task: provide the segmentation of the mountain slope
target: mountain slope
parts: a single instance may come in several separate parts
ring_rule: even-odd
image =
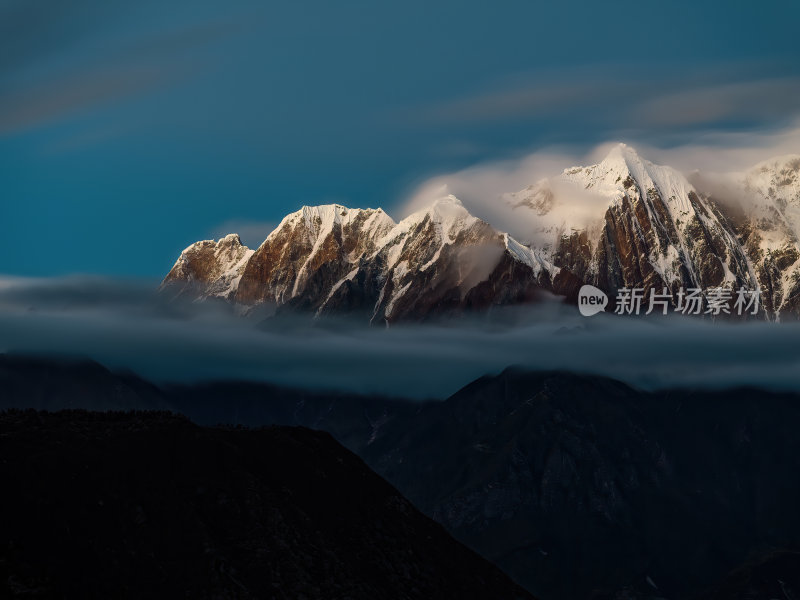
[[[237,234],[229,234],[216,242],[209,240],[196,242],[184,250],[162,283],[162,289],[168,289],[172,295],[204,298],[215,297],[231,299],[238,287],[239,281],[248,262],[253,255],[253,251],[243,245]]]
[[[504,198],[519,210],[535,211],[542,226],[532,231],[527,243],[549,259],[554,265],[572,274],[582,283],[590,283],[613,294],[620,288],[667,289],[675,298],[679,289],[699,288],[704,289],[724,285],[736,289],[740,287],[755,288],[755,280],[746,255],[724,217],[700,197],[690,182],[679,172],[669,167],[657,165],[643,159],[630,147],[620,144],[612,149],[605,159],[596,165],[566,169],[562,174]]]
[[[300,297],[307,306],[316,306],[323,302],[333,286],[347,276],[365,254],[375,251],[376,241],[394,226],[394,221],[380,209],[374,210],[349,209],[339,205],[325,205],[316,207],[306,207],[287,216],[256,251],[246,267],[236,295],[236,300],[247,305],[267,301],[284,304]]]
[[[776,317],[796,317],[800,312],[800,155],[789,155],[765,161],[743,173],[732,173],[721,176],[721,181],[704,182],[703,174],[694,174],[697,179],[708,185],[707,197],[710,203],[726,217],[752,265],[768,311]]]
[[[681,597],[715,580],[763,548],[800,549],[800,522],[793,507],[800,501],[799,451],[795,433],[800,424],[800,407],[795,396],[763,393],[755,390],[731,390],[719,393],[677,392],[645,394],[608,379],[560,373],[532,373],[510,370],[499,376],[480,379],[442,403],[424,406],[411,424],[384,425],[382,435],[359,452],[371,465],[458,538],[494,561],[534,593],[547,598],[585,598],[598,591],[613,597],[623,589],[636,590],[640,597]]]
[[[421,514],[393,488],[326,434],[301,428],[239,429],[201,428],[178,416],[162,413],[28,412],[0,413],[0,444],[3,454],[0,471],[4,486],[0,507],[5,518],[0,540],[0,594],[4,597],[137,598],[341,598],[366,599],[532,598],[499,570],[451,538],[443,528]]]

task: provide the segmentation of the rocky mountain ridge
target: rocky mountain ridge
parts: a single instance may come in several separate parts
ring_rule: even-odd
[[[565,169],[562,173],[500,198],[527,225],[526,235],[515,238],[472,215],[456,196],[449,195],[396,223],[382,209],[351,209],[337,204],[307,207],[287,216],[255,251],[242,246],[237,236],[198,242],[183,251],[161,286],[170,293],[195,298],[223,298],[245,308],[261,305],[316,314],[361,314],[374,324],[413,320],[532,301],[542,291],[575,301],[581,284],[592,284],[615,298],[623,287],[668,293],[676,307],[680,290],[718,288],[760,290],[759,319],[795,318],[800,312],[800,156],[789,156],[766,161],[748,171],[711,180],[697,173],[688,178],[672,167],[657,165],[642,158],[632,148],[620,143],[599,164]]]
[[[363,313],[373,324],[408,319],[422,320],[424,316],[528,300],[536,290],[552,288],[552,275],[559,271],[528,248],[471,214],[455,196],[448,196],[396,223],[380,209],[351,209],[337,204],[303,208],[287,216],[256,251],[245,249],[237,238],[198,242],[185,249],[161,286],[177,295],[188,295],[199,298],[219,297],[247,306],[265,304],[322,314],[337,313]],[[244,263],[234,262],[224,246],[231,243],[240,248],[233,256],[245,256]]]

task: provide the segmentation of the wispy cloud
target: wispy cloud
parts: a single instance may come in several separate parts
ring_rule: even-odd
[[[422,119],[434,122],[459,123],[490,122],[504,121],[535,117],[544,118],[570,111],[588,105],[588,100],[593,94],[594,101],[598,100],[597,93],[609,100],[622,95],[624,91],[616,87],[600,89],[600,81],[567,81],[549,82],[543,81],[524,86],[490,91],[456,99],[435,105],[419,114]]]
[[[739,121],[763,123],[776,120],[781,122],[800,113],[800,105],[797,100],[800,95],[800,78],[794,77],[777,78],[715,84],[674,91],[666,91],[645,99],[640,103],[631,107],[630,117],[633,125],[644,127],[681,127],[699,125],[711,125],[722,122]]]
[[[37,61],[50,58],[46,49],[70,42],[82,30],[79,26],[69,32],[54,28],[51,23],[55,16],[43,17],[48,13],[43,7],[33,10],[15,5],[16,10],[6,13],[16,25],[13,34],[6,41],[5,55],[17,55],[20,61],[0,75],[0,135],[23,131],[64,118],[141,96],[148,92],[177,85],[209,68],[208,64],[201,66],[192,61],[192,53],[222,40],[236,32],[243,25],[236,21],[216,21],[202,22],[150,33],[132,41],[103,39],[83,41],[91,58],[42,68],[51,63]],[[72,16],[92,20],[83,12],[74,7]],[[88,9],[93,3],[87,2],[78,5]],[[36,39],[39,46],[30,46],[30,39]]]
[[[645,156],[656,162],[670,165],[685,172],[696,170],[706,171],[727,172],[746,170],[759,162],[778,156],[793,154],[800,154],[800,117],[780,128],[766,127],[745,129],[737,131],[711,131],[698,133],[688,142],[662,147],[650,145],[643,141],[637,144]]]
[[[458,127],[532,121],[569,120],[589,126],[610,136],[623,132],[634,131],[652,136],[672,132],[675,128],[696,130],[734,122],[751,125],[778,124],[800,115],[800,105],[795,101],[800,93],[800,78],[796,76],[771,77],[760,73],[770,70],[747,64],[736,70],[730,65],[710,65],[698,66],[678,72],[674,70],[664,72],[656,67],[635,69],[624,65],[570,70],[558,73],[532,73],[425,107],[417,107],[407,115],[408,119],[424,124],[436,123]]]
[[[134,96],[158,85],[168,80],[168,73],[160,67],[140,65],[128,65],[125,69],[102,69],[90,72],[77,73],[22,90],[6,94],[0,97],[0,135],[33,128],[62,117],[95,107],[100,104],[109,103]]]

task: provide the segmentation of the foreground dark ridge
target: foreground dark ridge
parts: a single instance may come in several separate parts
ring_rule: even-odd
[[[183,412],[198,422],[302,425],[328,431],[388,480],[426,514],[443,524],[451,534],[496,564],[539,597],[548,599],[603,598],[736,598],[729,590],[738,589],[742,597],[771,600],[775,579],[756,583],[741,574],[781,571],[780,580],[800,599],[800,568],[793,569],[800,546],[800,396],[756,390],[642,392],[610,379],[563,373],[529,373],[511,369],[496,377],[482,377],[445,401],[425,403],[283,389],[263,384],[227,383],[159,388],[135,377],[115,374],[93,363],[70,364],[5,357],[0,360],[0,405],[57,409],[66,406],[131,408],[166,407]],[[711,595],[728,572],[741,567],[726,584],[724,595]],[[786,552],[787,560],[773,560],[775,553]],[[764,593],[747,593],[753,585]]]
[[[400,598],[531,598],[498,569],[451,538],[442,527],[421,514],[394,489],[326,433],[283,427],[254,430],[198,427],[182,417],[160,412],[112,413],[12,411],[0,414],[0,479],[3,483],[0,508],[4,523],[0,539],[0,597],[135,598],[351,598],[355,599]]]

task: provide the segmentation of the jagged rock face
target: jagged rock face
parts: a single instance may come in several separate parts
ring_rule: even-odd
[[[162,288],[168,290],[178,296],[184,296],[205,298],[212,297],[231,298],[236,289],[245,266],[254,252],[241,244],[238,234],[230,234],[216,242],[209,240],[196,242],[184,250],[162,283]]]
[[[322,305],[333,287],[353,270],[364,256],[374,251],[376,242],[394,226],[392,219],[381,210],[354,210],[338,205],[328,205],[317,207],[306,207],[286,217],[276,229],[255,252],[244,271],[236,296],[238,302],[252,304],[268,301],[284,304],[296,298],[303,299],[298,303],[310,308]]]
[[[683,175],[671,168],[655,165],[642,159],[629,147],[619,144],[601,163],[588,167],[574,167],[566,170],[558,177],[542,181],[505,199],[519,209],[534,211],[542,226],[531,232],[530,246],[562,270],[560,277],[594,285],[612,294],[625,286],[660,290],[666,288],[675,294],[679,288],[699,287],[704,289],[721,285],[755,287],[745,252],[722,214],[700,197]]]
[[[493,303],[508,303],[524,300],[540,283],[539,275],[546,272],[534,255],[468,212],[454,196],[439,200],[429,208],[413,214],[394,227],[381,242],[379,250],[336,289],[320,308],[322,312],[337,311],[348,298],[362,296],[363,308],[371,310],[371,322],[389,322],[405,319],[420,320],[431,314],[439,315],[468,308],[483,308]]]
[[[538,288],[550,288],[552,265],[540,260],[535,253],[469,213],[456,197],[448,196],[396,224],[383,210],[349,209],[339,205],[306,207],[286,217],[257,250],[251,251],[241,265],[237,263],[236,277],[226,289],[225,297],[245,306],[271,302],[283,308],[322,314],[359,313],[375,324],[403,320],[423,320],[431,316],[529,300]],[[185,251],[163,284],[216,282],[216,273],[224,271],[228,264],[219,265],[217,244],[201,241]],[[201,287],[194,292],[199,298],[213,295]]]
[[[800,312],[800,156],[792,155],[763,162],[744,173],[736,173],[725,176],[722,184],[713,185],[707,195],[710,203],[728,219],[739,242],[744,248],[763,293],[764,302],[769,312],[781,318],[797,316]]]

